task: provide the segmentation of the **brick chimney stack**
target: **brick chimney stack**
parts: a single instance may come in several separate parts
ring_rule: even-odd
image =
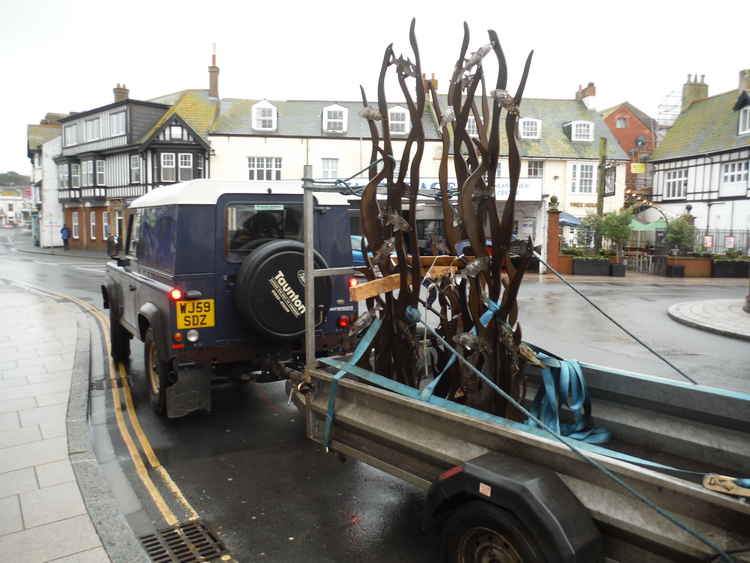
[[[739,90],[750,91],[750,69],[744,69],[739,72]]]
[[[575,97],[575,100],[582,101],[589,110],[595,110],[596,88],[593,82],[589,82],[587,86],[583,89],[579,84],[579,87]]]
[[[125,100],[129,98],[129,91],[124,84],[120,85],[119,82],[113,90],[114,96],[114,101],[119,102]]]
[[[209,73],[209,91],[208,93],[209,97],[219,98],[218,87],[219,68],[216,64],[216,59],[215,44],[213,45],[212,64],[208,67]]]
[[[681,112],[685,112],[694,101],[708,97],[708,86],[704,81],[705,75],[701,75],[700,80],[697,74],[693,75],[688,74],[687,81],[683,86],[682,93],[682,99]]]

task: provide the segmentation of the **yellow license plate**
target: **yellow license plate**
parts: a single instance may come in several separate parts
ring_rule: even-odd
[[[214,315],[215,307],[215,303],[213,299],[206,299],[202,300],[196,300],[180,301],[176,303],[177,317],[177,328],[181,329],[202,328],[215,326],[215,319]]]

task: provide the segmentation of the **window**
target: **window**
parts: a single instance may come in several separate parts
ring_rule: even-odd
[[[616,166],[610,166],[606,168],[605,175],[605,180],[604,195],[614,195],[616,191]]]
[[[575,121],[571,123],[572,133],[572,141],[589,141],[593,140],[593,125],[591,122],[583,121]]]
[[[72,223],[72,237],[75,239],[79,239],[80,235],[79,226],[79,212],[75,211],[71,213]]]
[[[618,117],[616,120],[616,128],[621,129],[627,128],[627,118],[625,117]]]
[[[184,181],[193,180],[193,155],[190,153],[179,153],[179,180]]]
[[[130,215],[128,221],[129,225],[127,247],[128,254],[132,256],[137,256],[138,244],[139,242],[141,217],[142,209],[137,209],[134,213]]]
[[[253,242],[261,239],[278,238],[301,240],[303,221],[301,204],[269,204],[235,204],[227,206],[225,231],[227,255],[228,262],[240,262],[255,246]]]
[[[467,122],[466,127],[466,131],[469,136],[474,137],[478,137],[478,130],[476,122],[476,118],[473,116],[469,116]]]
[[[687,189],[688,179],[688,169],[681,169],[666,172],[666,176],[664,197],[667,199],[676,199],[685,198]]]
[[[327,179],[334,179],[338,177],[337,169],[338,167],[338,159],[334,158],[322,158],[322,178]]]
[[[539,139],[541,136],[541,121],[536,119],[529,118],[525,118],[520,120],[520,137],[524,139]]]
[[[110,222],[109,218],[110,216],[109,212],[102,212],[102,236],[104,240],[109,239],[110,235]]]
[[[182,140],[183,136],[183,128],[179,125],[171,125],[169,128],[169,135],[171,139],[176,140]]]
[[[528,160],[527,163],[527,177],[542,177],[543,173],[543,166],[544,162],[536,160]]]
[[[277,111],[275,106],[266,101],[253,105],[253,124],[252,122],[253,129],[260,130],[266,130],[271,131],[276,129],[277,119]]]
[[[82,186],[86,187],[94,185],[94,160],[89,160],[82,163]]]
[[[407,111],[401,107],[390,108],[388,118],[390,132],[396,134],[404,134],[408,133],[407,116]]]
[[[122,227],[122,223],[123,219],[122,215],[122,211],[118,210],[115,213],[115,235],[119,240]]]
[[[248,157],[249,176],[249,180],[281,180],[281,171],[282,159],[279,157]]]
[[[342,106],[335,105],[324,108],[323,113],[323,130],[326,132],[343,133],[347,131],[348,110]]]
[[[116,113],[110,114],[110,136],[117,136],[125,134],[125,111],[121,111]]]
[[[161,182],[172,182],[176,181],[175,160],[175,153],[162,153],[160,159],[161,157]]]
[[[142,181],[141,164],[141,159],[139,155],[130,155],[130,183],[139,183]]]
[[[580,164],[576,163],[571,165],[571,191],[581,193],[593,193],[594,177],[594,164]]]
[[[745,161],[743,162],[736,162],[724,163],[722,166],[722,183],[734,183],[741,182],[748,183],[748,169],[749,161]]]
[[[96,118],[85,121],[86,133],[86,142],[97,140],[100,138],[100,122],[99,118]]]
[[[80,188],[81,184],[81,165],[78,163],[71,163],[71,188]]]
[[[742,135],[750,133],[750,106],[747,106],[740,111],[739,122],[739,127],[738,134]]]
[[[177,121],[173,121],[172,123],[162,129],[157,138],[163,141],[192,141],[193,138],[189,131],[185,128]]]
[[[95,168],[96,174],[96,186],[105,186],[105,164],[104,160],[96,160]]]
[[[196,165],[196,169],[195,178],[205,178],[204,171],[204,156],[201,154],[195,154]]]
[[[90,240],[94,240],[97,238],[96,233],[96,212],[92,210],[89,214]]]
[[[69,187],[68,180],[68,164],[58,164],[58,189],[65,189]]]
[[[78,141],[78,124],[74,124],[70,125],[66,125],[64,128],[64,146],[70,146],[75,145]]]

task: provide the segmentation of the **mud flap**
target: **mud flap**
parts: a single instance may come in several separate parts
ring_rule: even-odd
[[[166,388],[166,406],[168,418],[179,418],[197,410],[211,411],[211,372],[203,366],[179,367],[177,381]]]

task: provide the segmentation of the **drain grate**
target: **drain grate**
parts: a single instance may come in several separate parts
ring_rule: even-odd
[[[227,549],[219,539],[205,525],[202,521],[196,520],[174,526],[140,538],[141,543],[149,556],[154,563],[195,563],[212,561],[228,553]]]

